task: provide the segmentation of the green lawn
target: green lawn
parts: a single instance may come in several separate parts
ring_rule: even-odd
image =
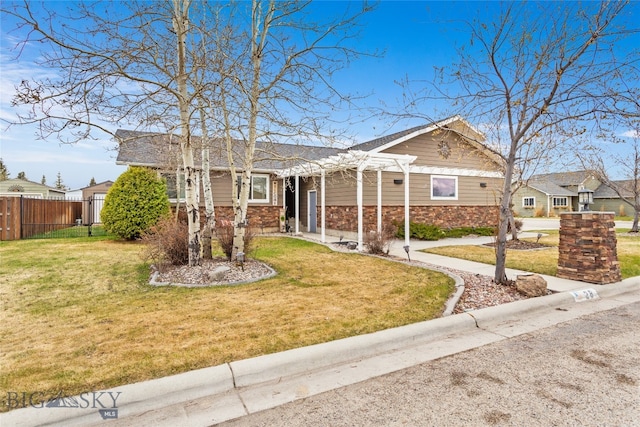
[[[557,275],[559,230],[546,230],[540,232],[546,235],[540,239],[540,243],[548,244],[551,248],[540,250],[526,251],[508,250],[506,264],[508,268],[516,269],[541,274],[554,276]],[[640,275],[640,237],[632,236],[625,236],[617,234],[617,252],[623,279]],[[447,246],[424,250],[426,252],[490,264],[495,264],[495,252],[492,247],[482,246]],[[629,230],[618,230],[619,233],[625,233]],[[537,239],[522,239],[534,241]]]
[[[6,395],[7,391],[39,392],[46,399],[62,391],[67,395],[150,379],[255,356],[376,331],[439,317],[447,299],[454,289],[454,280],[440,273],[365,255],[334,252],[324,246],[292,238],[258,238],[252,256],[270,264],[278,273],[276,277],[247,285],[200,288],[154,287],[147,284],[149,268],[141,259],[141,244],[98,238],[86,238],[0,242],[0,292],[3,320],[0,324],[1,355],[0,394]]]

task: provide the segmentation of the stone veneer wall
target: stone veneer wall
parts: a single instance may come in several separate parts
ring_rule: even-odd
[[[410,218],[412,222],[431,224],[444,228],[449,227],[453,228],[462,227],[496,227],[498,220],[498,206],[410,206]],[[327,206],[325,212],[326,229],[357,232],[357,206]],[[382,206],[382,224],[394,223],[404,223],[404,206]],[[363,206],[363,230],[377,229],[377,206]],[[318,225],[321,217],[321,207],[317,207]]]
[[[249,205],[247,216],[250,228],[254,228],[259,232],[272,232],[279,231],[280,226],[279,217],[281,206],[264,205],[262,206],[253,206]],[[233,221],[234,217],[233,212],[233,208],[228,206],[216,206],[215,211],[216,221],[226,220],[227,221]],[[205,218],[205,212],[204,207],[200,207],[200,214],[201,224],[204,224]],[[181,206],[181,218],[185,215],[184,210],[184,206]]]
[[[557,276],[564,278],[599,284],[615,283],[621,280],[620,266],[617,256],[617,240],[615,232],[614,213],[610,212],[574,212],[561,214],[558,268]]]

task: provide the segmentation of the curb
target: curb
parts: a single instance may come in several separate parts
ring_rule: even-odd
[[[233,362],[229,364],[234,374],[236,387],[245,387],[278,380],[284,377],[294,376],[316,370],[363,359],[377,354],[389,352],[410,346],[436,341],[454,332],[471,331],[476,328],[475,322],[469,316],[449,316],[376,332],[281,352]]]

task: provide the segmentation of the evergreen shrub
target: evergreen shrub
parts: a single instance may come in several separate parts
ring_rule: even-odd
[[[129,169],[118,177],[107,193],[101,213],[101,217],[105,230],[123,239],[132,240],[139,238],[143,232],[158,223],[161,218],[169,216],[170,208],[165,182],[151,169],[140,167],[129,167]]]

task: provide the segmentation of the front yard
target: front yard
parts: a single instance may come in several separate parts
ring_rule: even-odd
[[[45,399],[61,393],[71,395],[164,376],[260,355],[366,333],[439,317],[454,286],[453,280],[440,273],[368,256],[333,252],[324,246],[290,238],[259,238],[252,256],[269,264],[279,273],[276,277],[247,285],[202,288],[153,287],[147,284],[149,268],[141,259],[141,244],[91,238],[0,242],[0,293],[3,317],[0,328],[1,356],[0,393],[14,392],[41,393]]]
[[[551,246],[547,249],[523,251],[515,250],[507,250],[506,266],[509,268],[553,276],[557,273],[559,235],[558,230],[540,231],[545,235],[538,241]],[[617,233],[617,252],[623,279],[640,275],[640,236],[627,236],[623,233]],[[447,246],[425,250],[426,252],[489,264],[495,264],[495,249],[487,246]],[[535,237],[522,240],[536,241]]]

